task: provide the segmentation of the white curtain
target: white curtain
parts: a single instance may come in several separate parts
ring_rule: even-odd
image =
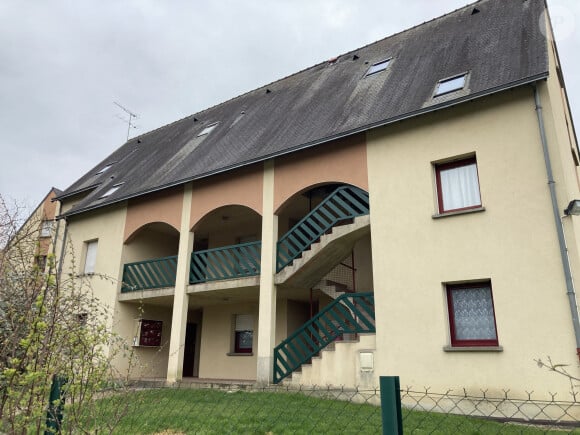
[[[96,258],[98,242],[96,241],[92,241],[87,243],[84,272],[85,274],[90,273],[94,273],[95,269],[96,262]]]
[[[465,208],[472,206],[476,206],[481,204],[476,163],[468,165],[453,168],[441,170],[439,174],[443,201],[443,211]]]
[[[494,318],[494,314],[490,288],[486,287],[480,288],[453,289],[452,292],[453,313],[455,326],[455,338],[459,340],[492,340],[496,339],[496,334]]]

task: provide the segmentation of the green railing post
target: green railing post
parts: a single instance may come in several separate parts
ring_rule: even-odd
[[[66,383],[66,379],[55,374],[52,381],[46,419],[46,429],[44,433],[45,435],[60,434],[62,425],[63,414],[64,396],[62,389]]]
[[[380,387],[381,409],[383,428],[383,435],[403,435],[403,427],[401,407],[400,388],[399,376],[380,376]]]

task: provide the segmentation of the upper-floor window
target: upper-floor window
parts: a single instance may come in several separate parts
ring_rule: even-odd
[[[114,163],[110,163],[101,168],[95,175],[98,175],[103,173],[110,169],[111,167]]]
[[[97,239],[92,241],[85,242],[85,258],[83,270],[83,274],[90,274],[95,272],[96,260],[98,243]]]
[[[109,196],[115,192],[120,188],[123,183],[120,183],[113,185],[110,189],[105,192],[100,198],[104,198]]]
[[[465,72],[464,74],[450,78],[439,81],[436,88],[434,96],[436,97],[445,94],[459,90],[464,88],[466,81],[467,74]]]
[[[477,165],[475,157],[455,161],[436,165],[435,166],[438,203],[439,213],[443,213],[477,208],[481,206],[481,201]]]
[[[51,220],[43,220],[41,226],[40,237],[49,237],[52,235],[53,223],[55,223]]]
[[[365,75],[365,77],[379,72],[385,70],[388,66],[391,60],[392,59],[387,59],[380,62],[374,64],[370,67]]]
[[[201,136],[209,134],[211,131],[217,127],[218,123],[214,123],[207,126],[197,135],[198,137]]]

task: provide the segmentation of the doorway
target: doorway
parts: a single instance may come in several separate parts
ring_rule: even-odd
[[[197,324],[188,322],[186,326],[185,343],[184,348],[183,369],[182,373],[184,377],[194,377],[195,354],[195,350],[197,331]]]

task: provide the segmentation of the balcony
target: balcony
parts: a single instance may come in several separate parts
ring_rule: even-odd
[[[195,284],[213,281],[247,277],[259,275],[260,271],[261,241],[256,241],[210,249],[194,251],[191,256],[189,284]]]
[[[177,266],[177,255],[167,257],[125,264],[123,271],[123,282],[121,290],[122,293],[129,293],[135,291],[153,289],[167,287],[174,287],[175,283]]]

